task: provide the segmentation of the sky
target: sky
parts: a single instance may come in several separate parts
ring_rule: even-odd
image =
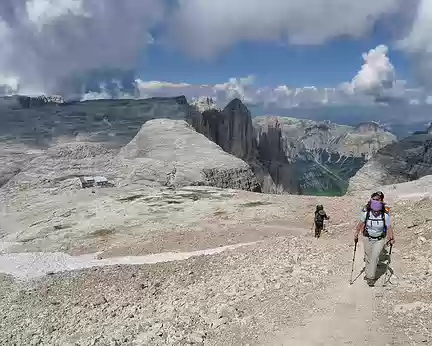
[[[296,107],[307,104],[320,104],[402,102],[415,105],[432,103],[432,0],[426,0],[131,0],[1,0],[0,5],[0,94],[59,94],[66,98],[95,99],[185,95],[190,101],[209,96],[222,105],[236,96],[249,104],[280,108]]]

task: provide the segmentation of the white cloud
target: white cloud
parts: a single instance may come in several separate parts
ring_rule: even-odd
[[[413,64],[414,68],[417,72],[417,77],[419,81],[429,88],[432,88],[432,6],[432,0],[418,0],[420,1],[414,21],[410,31],[406,37],[398,42],[397,47],[412,55],[414,62]]]
[[[28,16],[28,20],[37,25],[40,31],[44,25],[47,25],[51,22],[55,21],[55,19],[69,14],[77,16],[91,16],[91,14],[87,14],[84,10],[83,5],[83,0],[31,0],[26,3],[26,11]]]
[[[115,87],[110,89],[105,83],[101,83],[99,87],[100,91],[92,91],[88,92],[81,96],[81,101],[85,101],[103,99],[132,99],[137,98],[135,94],[126,92],[123,87],[120,81],[113,80],[112,83]]]
[[[122,98],[145,98],[161,96],[166,97],[173,97],[183,95],[189,100],[198,99],[201,97],[209,97],[218,102],[218,104],[223,105],[234,98],[238,98],[247,103],[252,104],[260,101],[259,97],[260,93],[255,84],[255,80],[254,75],[240,78],[230,78],[229,82],[211,85],[196,85],[185,83],[176,83],[161,81],[144,81],[140,79],[136,79],[134,83],[135,92],[131,93],[123,92],[124,88],[118,83],[116,88],[108,88],[103,83],[99,87],[100,91],[94,92],[88,92],[81,97],[82,100]]]
[[[50,93],[67,92],[64,88],[70,88],[69,79],[93,69],[133,69],[137,66],[142,49],[153,40],[150,30],[164,18],[165,2],[158,0],[131,0],[125,1],[107,0],[0,0],[0,75],[18,80],[21,94],[24,88]]]
[[[318,88],[314,86],[308,86],[301,88],[293,88],[286,85],[281,85],[274,87],[257,87],[254,75],[240,78],[230,78],[227,82],[210,85],[197,85],[186,83],[176,83],[160,81],[144,81],[138,78],[135,82],[135,92],[131,93],[125,92],[119,83],[116,88],[108,88],[104,85],[100,85],[100,91],[87,93],[81,98],[84,100],[110,98],[137,98],[164,97],[173,97],[183,95],[190,101],[206,98],[211,98],[219,107],[223,107],[234,98],[238,98],[248,105],[261,105],[267,108],[291,108],[305,105],[350,104],[375,103],[375,95],[365,95],[361,93],[349,93],[343,88]],[[398,97],[403,98],[405,92],[409,90],[403,81],[396,81],[391,92],[381,95],[389,99]],[[410,98],[420,95],[419,90],[411,90]]]
[[[174,13],[169,32],[172,42],[177,43],[180,48],[197,57],[204,58],[210,58],[222,52],[239,41],[283,41],[293,44],[320,44],[339,36],[361,37],[370,31],[376,22],[384,16],[398,12],[404,0],[269,0],[219,0],[215,1],[203,0],[182,0],[178,11]]]
[[[388,57],[388,47],[385,45],[380,45],[366,53],[363,54],[363,58],[365,62],[361,69],[353,79],[351,83],[352,92],[357,93],[362,93],[376,95],[380,95],[383,91],[393,88],[395,82],[396,76],[395,68]]]
[[[246,77],[240,78],[230,78],[228,82],[214,85],[213,89],[214,97],[218,100],[224,101],[233,99],[238,98],[249,104],[253,104],[259,101],[257,99],[257,95],[255,83],[255,76],[251,75]]]
[[[420,0],[420,3],[417,9],[417,13],[411,29],[408,35],[403,39],[399,43],[399,47],[411,53],[421,53],[432,54],[432,1],[428,0]]]
[[[137,79],[136,82],[139,89],[152,89],[173,88],[181,88],[190,87],[191,85],[187,83],[173,83],[169,82],[153,81],[142,81],[141,79]]]
[[[416,56],[421,57],[419,65],[432,76],[432,0],[241,0],[176,0],[176,7],[167,7],[171,0],[0,0],[0,92],[43,93],[67,93],[72,87],[69,77],[82,75],[93,69],[135,69],[139,63],[140,55],[145,46],[160,41],[161,37],[154,37],[153,29],[164,28],[169,42],[174,43],[184,51],[198,58],[212,58],[241,41],[270,41],[302,45],[318,45],[339,36],[360,37],[369,33],[380,20],[390,15],[403,12],[407,3],[418,11],[409,34],[399,42],[399,47]],[[296,88],[283,85],[275,88],[256,88],[253,76],[232,79],[227,82],[216,85],[193,85],[139,80],[135,81],[138,96],[159,94],[176,95],[181,91],[188,95],[203,95],[210,94],[219,99],[238,97],[249,103],[271,103],[291,105],[309,101],[326,103],[340,97],[343,89],[357,93],[372,94],[393,92],[395,83],[394,68],[388,58],[385,46],[379,46],[365,55],[365,64],[353,81],[335,89]],[[103,85],[99,93],[105,97],[112,95],[112,90]],[[87,95],[98,96],[98,92]]]

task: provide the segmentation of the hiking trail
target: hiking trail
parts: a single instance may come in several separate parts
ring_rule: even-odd
[[[363,245],[361,238],[357,247],[353,277],[354,281],[352,285],[349,283],[354,245],[349,246],[349,240],[344,236],[341,240],[327,239],[319,239],[317,246],[321,240],[333,242],[344,241],[347,245],[347,251],[342,254],[343,260],[338,265],[346,266],[346,275],[329,277],[330,284],[324,291],[315,296],[309,313],[295,324],[296,326],[288,327],[266,342],[267,345],[301,346],[319,346],[330,345],[334,346],[345,345],[386,345],[388,341],[386,335],[379,331],[380,321],[375,312],[377,293],[383,289],[384,275],[378,279],[375,288],[368,287],[363,278],[364,274],[362,270],[364,266],[363,257]]]

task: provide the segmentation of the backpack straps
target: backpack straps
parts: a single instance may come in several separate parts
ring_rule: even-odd
[[[382,219],[384,227],[383,229],[383,233],[386,234],[387,230],[386,219],[385,220],[386,212],[385,208],[383,208],[382,213]],[[366,215],[364,223],[364,232],[368,233],[367,232],[367,222],[370,216],[370,210],[368,209],[366,213]]]
[[[364,233],[367,233],[367,222],[369,218],[370,214],[370,209],[366,209],[366,215],[364,223]]]

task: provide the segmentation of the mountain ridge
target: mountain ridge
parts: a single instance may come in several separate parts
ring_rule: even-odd
[[[368,131],[362,136],[344,125],[340,125],[337,131],[350,134],[336,141],[331,141],[335,127],[329,122],[318,122],[295,119],[290,119],[294,132],[290,130],[283,117],[279,117],[282,128],[273,128],[271,124],[266,125],[270,118],[252,117],[248,107],[239,99],[234,99],[222,109],[213,108],[211,100],[205,100],[208,109],[200,112],[199,105],[189,104],[185,96],[176,97],[157,97],[139,100],[129,99],[105,100],[91,100],[79,102],[47,103],[29,102],[30,106],[3,112],[1,122],[0,139],[11,141],[18,137],[22,143],[45,147],[58,140],[80,140],[102,142],[113,148],[118,148],[128,143],[136,134],[146,121],[158,118],[185,120],[194,127],[196,131],[203,134],[227,152],[248,163],[259,180],[263,192],[300,194],[305,193],[323,193],[340,194],[344,192],[345,184],[341,181],[350,177],[353,169],[359,169],[369,157],[369,153],[386,143],[371,142],[371,148],[364,147],[372,132]],[[327,167],[327,162],[337,163],[334,173],[331,167]],[[354,163],[354,168],[346,172],[349,162]],[[265,124],[259,124],[260,119],[265,119]],[[342,170],[342,180],[337,178]],[[294,138],[288,141],[287,134]],[[297,180],[296,176],[304,177]]]

